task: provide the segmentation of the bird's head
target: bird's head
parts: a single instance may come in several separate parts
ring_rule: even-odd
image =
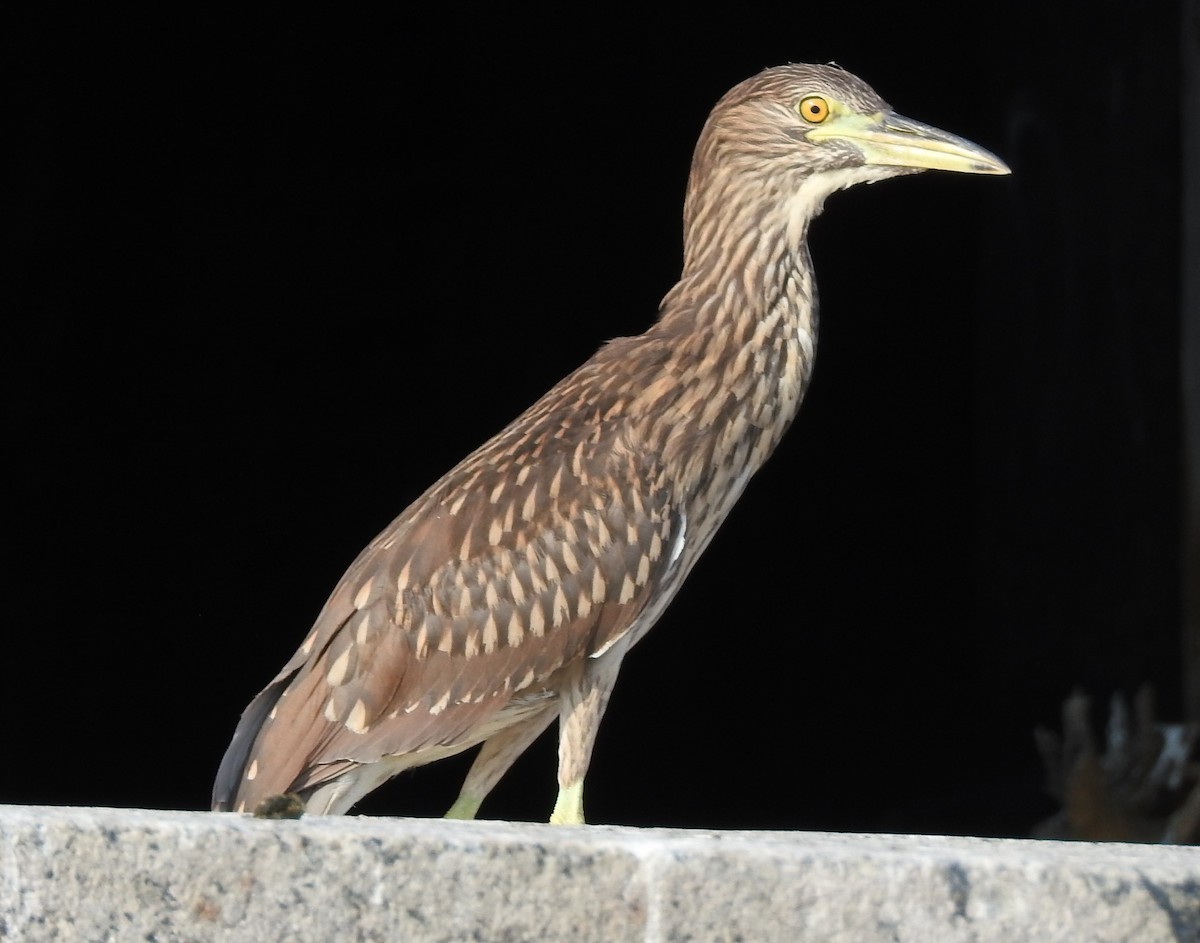
[[[708,215],[701,203],[710,200],[723,206],[725,214],[738,205],[757,215],[765,205],[786,206],[803,233],[807,220],[818,213],[827,195],[851,185],[932,169],[984,174],[1008,174],[1010,169],[995,155],[958,136],[897,114],[868,84],[837,66],[794,64],[769,69],[735,86],[714,106],[695,151],[687,212],[690,221]]]

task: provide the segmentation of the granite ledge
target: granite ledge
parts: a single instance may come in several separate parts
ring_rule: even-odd
[[[402,941],[406,943],[542,941],[645,941],[819,941],[823,943],[1039,941],[1043,943],[1200,943],[1200,848],[898,835],[704,831],[358,817],[265,821],[232,814],[92,808],[0,806],[0,939],[18,941],[195,941]]]

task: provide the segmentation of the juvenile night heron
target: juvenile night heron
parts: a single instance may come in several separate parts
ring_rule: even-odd
[[[968,141],[897,115],[861,80],[834,66],[790,65],[767,70],[733,88],[712,110],[695,149],[684,211],[685,255],[682,277],[661,302],[658,320],[641,336],[616,338],[427,490],[360,553],[333,591],[299,650],[245,711],[216,776],[214,810],[250,810],[281,794],[295,794],[309,813],[341,813],[398,772],[483,744],[448,815],[469,818],[518,756],[556,717],[560,722],[558,792],[551,822],[583,822],[582,789],[595,738],[623,657],[662,614],[755,471],[766,461],[796,414],[812,369],[816,336],[816,290],[805,236],[826,197],[844,187],[928,169],[990,174],[1009,172],[999,159]]]

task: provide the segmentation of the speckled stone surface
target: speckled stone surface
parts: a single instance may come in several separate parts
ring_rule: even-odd
[[[407,943],[553,941],[616,943],[620,941],[819,941],[823,943],[1039,941],[1043,943],[1200,942],[1200,848],[1086,844],[906,836],[674,831],[354,817],[263,822],[229,814],[0,806],[0,939],[7,941],[255,941],[403,941]]]

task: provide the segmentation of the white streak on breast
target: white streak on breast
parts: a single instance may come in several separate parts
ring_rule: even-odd
[[[679,520],[679,531],[673,542],[669,558],[669,564],[674,564],[682,553],[685,546],[685,540],[687,528],[687,523],[686,516],[681,514]]]

